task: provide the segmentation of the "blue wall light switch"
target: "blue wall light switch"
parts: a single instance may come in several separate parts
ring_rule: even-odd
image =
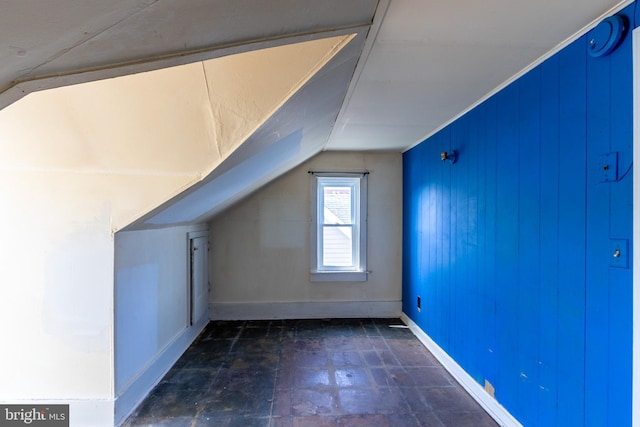
[[[610,261],[609,264],[611,267],[624,268],[628,268],[628,240],[624,239],[610,239],[609,252]]]
[[[599,156],[598,160],[599,176],[599,182],[613,182],[617,181],[618,177],[618,155],[617,151],[612,153],[604,154]]]

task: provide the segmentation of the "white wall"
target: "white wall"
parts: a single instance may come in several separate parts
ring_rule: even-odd
[[[96,193],[101,185],[91,180],[81,180],[71,174],[0,171],[0,192],[2,196],[0,266],[0,334],[3,343],[0,353],[0,401],[30,400],[35,398],[65,401],[79,399],[104,402],[108,408],[111,393],[112,281],[113,241],[110,232],[110,210],[108,204]]]
[[[189,315],[189,265],[188,232],[207,229],[203,226],[181,226],[155,230],[120,232],[115,236],[115,374],[116,420],[123,418],[144,398],[146,394],[163,376],[202,329],[205,323],[190,326]]]
[[[401,155],[396,153],[323,152],[294,170],[274,181],[213,219],[210,224],[212,250],[210,254],[211,310],[211,318],[250,318],[354,316],[395,316],[400,314],[401,288],[401,248],[402,186]],[[366,282],[319,283],[310,281],[310,176],[307,172],[311,170],[368,170],[368,265],[371,272]]]
[[[172,264],[177,246],[166,253],[157,253],[152,245],[177,241],[172,231],[143,233],[143,247],[122,238],[121,252],[136,247],[144,252],[129,266],[129,259],[119,258],[118,280],[131,285],[120,288],[118,314],[124,325],[140,327],[121,337],[124,348],[139,338],[149,340],[136,343],[136,350],[114,353],[114,233],[199,181],[243,142],[240,138],[262,123],[346,43],[348,38],[313,42],[293,48],[274,48],[278,62],[267,54],[251,55],[252,60],[240,62],[251,70],[256,88],[265,67],[271,71],[270,90],[256,95],[270,98],[252,113],[248,124],[241,120],[226,127],[208,95],[215,86],[208,84],[206,73],[221,71],[214,65],[197,63],[176,68],[33,93],[0,111],[0,237],[0,339],[4,340],[0,354],[0,402],[67,403],[71,404],[71,426],[112,426],[115,414],[122,417],[139,396],[146,394],[174,353],[161,350],[187,346],[191,335],[178,333],[185,312],[166,306],[181,288],[180,282],[168,287],[162,262],[171,259],[169,276],[179,276],[182,267]],[[226,73],[236,86],[242,85],[237,75]],[[294,62],[285,61],[286,51],[297,55]],[[295,73],[279,73],[297,63]],[[146,296],[144,305],[136,305],[139,296]],[[114,373],[115,356],[122,362]],[[223,139],[219,130],[229,131]],[[144,316],[129,311],[140,309]],[[245,104],[257,101],[244,98]]]
[[[58,403],[71,405],[71,426],[113,426],[114,418],[114,238],[112,233],[197,180],[216,158],[201,118],[206,97],[204,88],[191,80],[179,85],[180,72],[169,70],[152,75],[127,77],[122,86],[114,87],[110,81],[32,94],[0,112],[0,194],[3,198],[0,213],[0,336],[3,341],[0,353],[0,401],[8,403]],[[188,123],[201,123],[188,132],[173,127],[184,119]],[[201,70],[184,70],[187,75]]]

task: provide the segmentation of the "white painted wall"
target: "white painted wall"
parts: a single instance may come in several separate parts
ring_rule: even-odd
[[[0,266],[0,333],[3,341],[0,357],[0,401],[35,398],[62,399],[78,396],[88,399],[108,399],[111,392],[111,337],[113,257],[109,204],[99,194],[101,184],[81,175],[41,172],[8,172],[0,169],[0,192],[2,196]]]
[[[114,270],[114,235],[117,231],[200,180],[243,142],[240,137],[262,123],[348,41],[348,37],[308,42],[300,46],[287,46],[251,55],[239,63],[251,70],[269,69],[271,91],[243,95],[243,104],[252,105],[258,101],[247,96],[268,97],[247,119],[226,124],[234,131],[220,137],[222,115],[213,107],[209,91],[217,87],[209,82],[206,74],[219,72],[217,65],[199,63],[137,75],[34,93],[0,111],[0,237],[0,339],[4,340],[0,354],[0,402],[70,403],[72,426],[111,426],[115,417],[123,417],[194,337],[199,325],[185,330],[186,237],[182,228],[145,232],[133,238],[128,234],[118,238],[118,264]],[[248,76],[223,65],[224,76],[216,76],[218,85],[231,81],[239,87]],[[114,349],[114,278],[119,282],[116,320],[121,324],[117,354]],[[297,55],[293,64],[282,59],[287,53]],[[253,85],[258,85],[259,73],[253,73]],[[297,72],[278,73],[293,66]]]
[[[206,230],[206,225],[181,226],[155,230],[120,232],[115,236],[115,374],[116,420],[124,417],[143,399],[148,391],[158,382],[202,329],[203,323],[191,326],[189,320],[189,259],[188,232]]]
[[[323,152],[294,170],[274,181],[213,219],[210,223],[212,249],[210,254],[211,310],[212,318],[251,318],[355,316],[399,316],[401,311],[401,247],[402,187],[401,154],[395,153]],[[344,171],[369,169],[368,214],[368,264],[370,272],[367,282],[310,282],[310,181],[309,170],[329,170]]]
[[[205,127],[207,97],[202,80],[180,82],[180,72],[170,70],[151,75],[127,77],[120,87],[109,81],[33,94],[0,111],[0,194],[2,198],[0,213],[0,336],[3,341],[0,357],[0,401],[8,403],[59,403],[71,405],[71,427],[112,426],[114,422],[114,239],[112,233],[198,179],[216,158]],[[158,330],[170,335],[170,328],[160,324]],[[173,128],[179,123],[191,123],[193,127]],[[170,340],[168,335],[160,335],[159,342]],[[188,75],[201,69],[183,70]]]

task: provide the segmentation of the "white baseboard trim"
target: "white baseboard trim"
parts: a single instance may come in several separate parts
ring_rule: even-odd
[[[165,375],[197,337],[210,320],[205,316],[199,322],[185,329],[166,347],[153,359],[145,369],[120,392],[115,401],[115,425],[117,426],[123,423],[126,419],[137,407]]]
[[[405,322],[413,333],[467,392],[471,395],[500,426],[505,427],[523,427],[521,423],[516,419],[501,405],[485,391],[483,387],[476,382],[466,371],[437,344],[414,322],[403,312],[400,317]]]
[[[209,312],[212,320],[258,320],[283,319],[343,318],[382,318],[399,317],[401,313],[401,300],[396,301],[375,301],[353,302],[300,302],[248,303],[210,303]]]

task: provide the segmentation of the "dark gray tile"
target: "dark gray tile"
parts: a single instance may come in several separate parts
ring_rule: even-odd
[[[440,411],[436,409],[435,413],[445,427],[496,427],[497,423],[484,411],[469,411],[465,412],[456,410],[452,411]]]
[[[270,427],[271,422],[269,417],[260,417],[250,416],[232,416],[229,420],[228,427]]]
[[[292,391],[291,397],[292,413],[295,417],[321,415],[334,415],[342,413],[338,405],[337,399],[331,391],[306,389],[298,389]]]
[[[191,427],[195,421],[195,417],[162,418],[157,418],[144,419],[140,418],[131,420],[121,426],[123,427]]]
[[[388,426],[399,427],[492,426],[497,425],[451,377],[408,329],[388,327],[403,324],[399,319],[314,319],[316,320],[211,322],[160,383],[123,426],[130,427],[148,426],[285,427],[324,427]]]
[[[384,365],[400,366],[400,363],[395,356],[392,351],[388,350],[379,350],[378,354]]]
[[[311,338],[297,338],[293,341],[292,346],[294,351],[321,351],[325,350],[325,343],[323,339],[319,337],[315,337]]]
[[[385,368],[382,367],[378,368],[369,368],[376,384],[380,386],[413,386],[414,384],[413,380],[402,367],[387,367]]]
[[[373,426],[380,427],[387,427],[402,426],[397,424],[396,425],[390,424],[389,420],[387,416],[382,414],[360,414],[356,415],[350,415],[337,418],[337,427],[369,427]]]
[[[359,352],[355,351],[339,351],[331,354],[331,364],[334,366],[362,366],[363,362]]]
[[[249,388],[243,389],[220,389],[213,391],[209,399],[202,410],[200,415],[210,416],[214,416],[218,414],[242,414],[251,415],[259,417],[268,417],[271,412],[273,397],[273,389]]]
[[[404,369],[409,377],[413,380],[414,385],[420,387],[453,387],[454,381],[450,375],[441,366],[431,367],[423,367],[419,368],[411,367],[405,367]]]
[[[419,411],[414,414],[418,422],[420,427],[445,427],[437,416],[433,411]],[[493,427],[498,427],[497,425]]]
[[[276,374],[276,390],[285,389],[290,389],[294,387],[294,376],[295,366],[287,366],[289,367],[284,367],[278,370]]]
[[[327,350],[331,352],[350,351],[355,351],[359,350],[358,346],[354,338],[342,337],[341,335],[336,337],[326,337],[324,340],[325,345]]]
[[[161,384],[169,384],[172,386],[166,385],[167,389],[176,391],[183,390],[195,390],[204,391],[209,389],[215,378],[218,372],[218,369],[188,369],[177,369],[170,371],[168,375],[163,380]]]
[[[386,416],[389,422],[389,425],[393,427],[397,426],[408,427],[422,427],[420,422],[414,413],[406,413],[402,414],[390,414]]]
[[[466,392],[458,386],[454,387],[432,388],[419,389],[421,394],[430,407],[445,410],[469,411],[480,410],[479,404],[472,399]]]
[[[262,368],[258,366],[253,368],[243,369],[236,369],[232,367],[221,369],[219,373],[211,384],[211,388],[218,389],[243,390],[248,388],[265,389],[273,389],[276,378],[276,371]]]
[[[295,370],[294,384],[296,388],[305,388],[310,389],[319,387],[332,385],[332,380],[331,375],[328,369],[304,368],[299,368]]]
[[[174,385],[170,384],[160,384],[154,391],[150,399],[151,404],[145,412],[140,414],[144,419],[150,416],[161,419],[170,418],[183,418],[195,417],[199,410],[206,402],[207,397],[197,391],[178,391],[173,389]]]
[[[238,352],[226,359],[224,367],[231,369],[242,370],[252,369],[259,370],[276,370],[280,361],[280,357],[278,353],[266,352],[254,353]]]
[[[284,417],[292,415],[292,390],[288,389],[282,390],[276,390],[274,395],[274,399],[271,414],[272,412],[272,416],[279,416]]]
[[[292,422],[293,427],[337,427],[337,421],[334,417],[320,416],[305,416],[301,417],[293,417]]]
[[[369,351],[364,351],[362,352],[362,356],[367,365],[372,366],[382,366],[383,364],[382,360],[379,355],[377,351],[373,350]]]
[[[329,356],[326,351],[322,350],[318,351],[299,351],[294,354],[294,362],[296,366],[301,367],[329,367]]]
[[[370,389],[343,389],[338,391],[341,406],[345,413],[350,414],[390,414],[411,413],[410,408],[397,388],[380,388],[376,389],[372,388]]]
[[[393,352],[397,360],[404,366],[414,366],[418,367],[433,366],[437,366],[438,364],[435,358],[434,358],[423,349],[417,349],[408,348],[404,349],[392,349]]]
[[[370,373],[367,369],[352,367],[336,369],[334,373],[335,379],[335,384],[339,387],[371,387],[372,385]]]
[[[293,427],[293,417],[289,416],[272,416],[271,420],[271,424],[270,427]]]
[[[261,353],[278,354],[280,353],[281,345],[280,341],[266,336],[256,337],[248,339],[241,339],[235,342],[230,351],[234,353],[261,354]]]

